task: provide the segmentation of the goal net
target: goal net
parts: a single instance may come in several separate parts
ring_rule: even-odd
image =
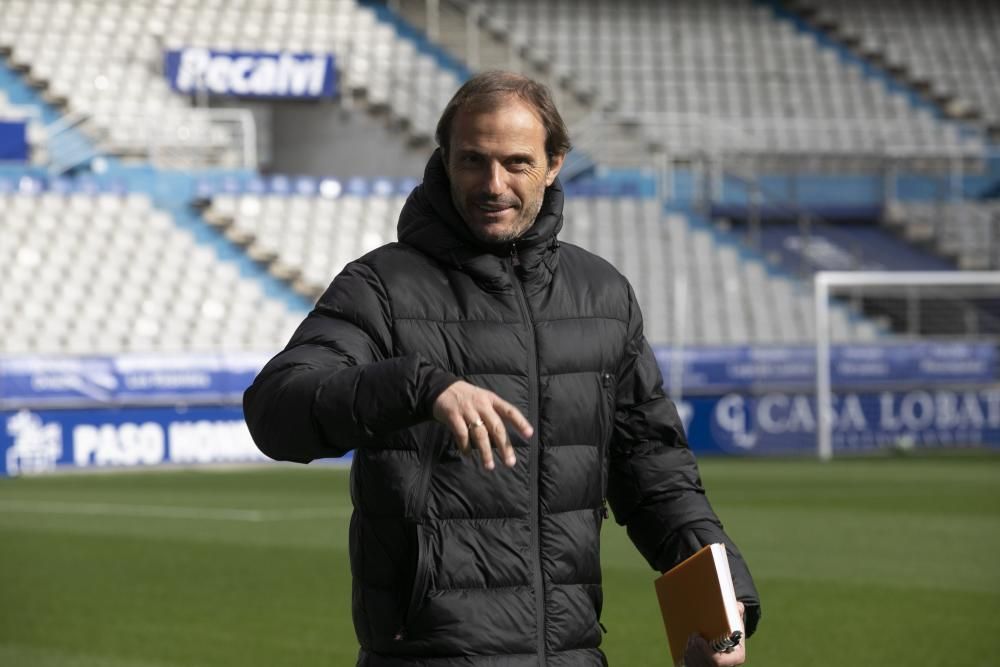
[[[902,451],[934,448],[1000,447],[1000,272],[949,271],[945,272],[857,272],[818,272],[815,278],[817,382],[816,386],[817,442],[819,458],[828,460],[835,455],[888,449]],[[833,315],[846,310],[856,317],[876,322],[879,333],[871,340],[855,341],[836,334]]]

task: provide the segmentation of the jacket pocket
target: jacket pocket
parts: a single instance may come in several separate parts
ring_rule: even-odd
[[[415,524],[416,555],[413,582],[404,615],[404,632],[409,629],[415,618],[422,608],[429,589],[430,577],[430,562],[427,530],[423,524]]]
[[[443,447],[443,443],[429,437],[418,450],[418,469],[416,479],[407,497],[404,510],[408,520],[418,523],[422,521],[426,513],[431,480],[437,454]]]
[[[607,518],[607,506],[606,501],[607,497],[609,464],[609,448],[614,432],[616,396],[615,377],[610,373],[602,370],[601,376],[602,403],[604,420],[598,454],[600,459],[601,518]]]

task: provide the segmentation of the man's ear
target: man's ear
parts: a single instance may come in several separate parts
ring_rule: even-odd
[[[565,154],[560,154],[550,158],[546,175],[546,186],[551,186],[555,179],[558,175],[564,162]]]

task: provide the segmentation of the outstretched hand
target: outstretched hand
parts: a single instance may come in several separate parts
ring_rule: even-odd
[[[492,392],[460,380],[450,385],[434,402],[432,414],[435,419],[451,428],[461,453],[467,455],[475,450],[479,450],[484,468],[491,471],[495,467],[492,449],[495,448],[506,466],[513,467],[516,463],[516,456],[508,435],[505,422],[511,424],[523,438],[528,439],[533,433],[533,427],[518,409]]]

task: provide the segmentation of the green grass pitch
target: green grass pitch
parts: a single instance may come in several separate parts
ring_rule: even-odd
[[[346,471],[322,466],[295,468],[274,465],[234,471],[186,471],[79,475],[0,480],[0,665],[39,667],[295,666],[353,665],[357,650],[350,619],[350,581],[346,547],[349,506]],[[1000,621],[1000,456],[893,458],[831,462],[705,459],[701,470],[713,504],[750,563],[764,601],[764,621],[748,648],[749,666],[913,665],[950,667],[1000,665],[995,639]],[[604,534],[605,648],[612,666],[667,665],[667,647],[652,588],[653,574],[616,524],[607,523]]]

